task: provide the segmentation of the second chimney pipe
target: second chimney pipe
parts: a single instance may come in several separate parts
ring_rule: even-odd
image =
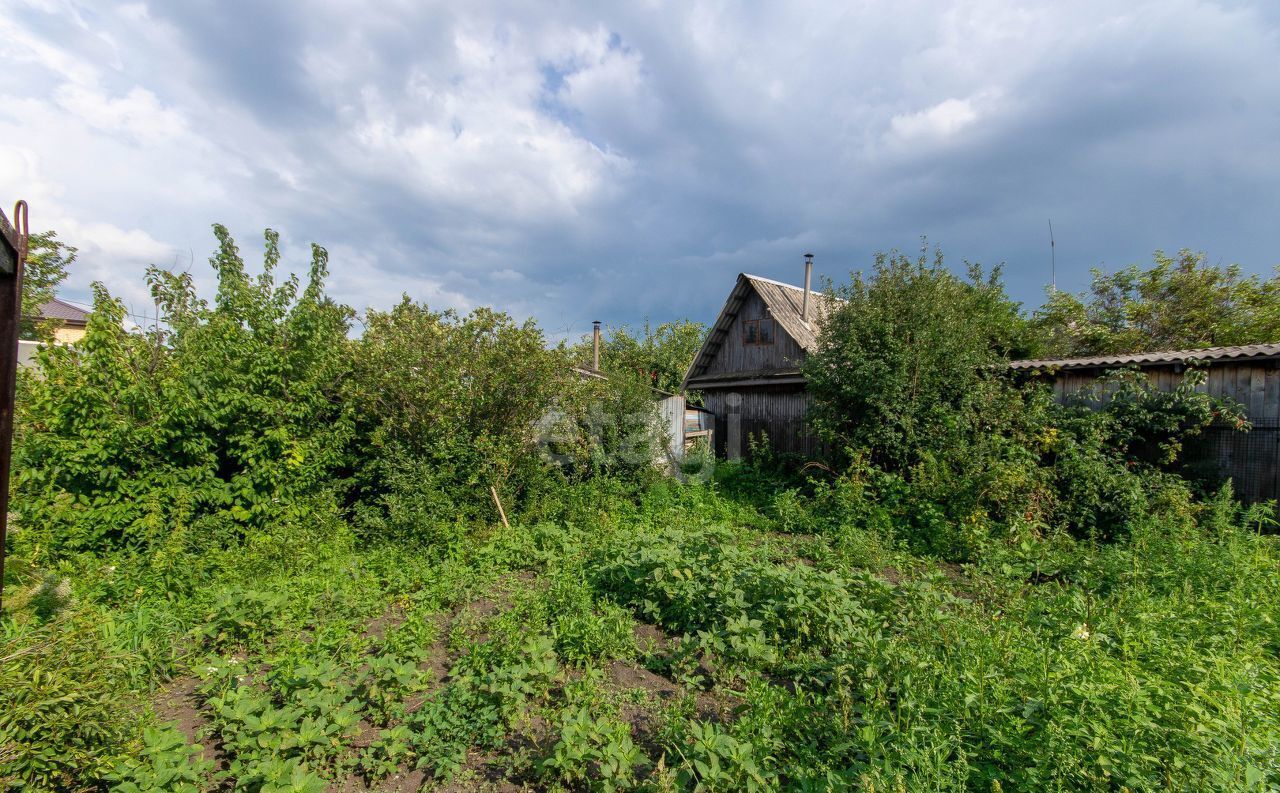
[[[808,321],[807,315],[810,298],[813,257],[812,253],[804,253],[805,261],[804,290],[802,306],[802,321]]]
[[[593,323],[593,370],[598,371],[600,367],[601,322],[602,321],[596,320]]]

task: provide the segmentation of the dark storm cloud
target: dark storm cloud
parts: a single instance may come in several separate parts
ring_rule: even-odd
[[[306,26],[299,24],[299,8],[257,0],[196,0],[192,2],[156,3],[148,8],[158,22],[170,24],[179,32],[186,47],[207,74],[215,103],[222,97],[251,109],[264,120],[281,125],[296,125],[314,121],[320,107],[306,86],[300,56],[306,41]]]
[[[201,258],[209,247],[207,222],[223,219],[247,240],[266,224],[281,227],[299,258],[312,238],[333,248],[334,290],[353,304],[386,306],[403,291],[438,305],[489,305],[537,317],[554,333],[584,332],[593,318],[625,323],[688,316],[710,322],[739,270],[795,281],[804,250],[817,252],[820,272],[840,278],[887,247],[914,250],[926,234],[952,261],[1004,262],[1012,293],[1034,306],[1049,278],[1048,219],[1057,231],[1059,287],[1082,288],[1091,266],[1143,262],[1155,248],[1194,247],[1261,272],[1278,262],[1271,233],[1280,211],[1280,17],[1270,3],[1087,3],[1029,9],[1010,2],[937,3],[907,0],[879,6],[816,2],[783,7],[695,3],[607,8],[587,3],[534,8],[496,4],[201,3],[85,9],[73,3],[32,3],[9,39],[15,74],[0,82],[23,109],[0,117],[0,132],[26,141],[7,148],[5,178],[34,185],[49,217],[81,236],[95,259],[113,264],[76,277],[76,289],[103,273],[117,291],[148,257]]]

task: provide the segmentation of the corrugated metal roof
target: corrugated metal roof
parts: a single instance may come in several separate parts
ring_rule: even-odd
[[[1155,365],[1210,361],[1280,358],[1280,343],[1233,346],[1223,346],[1189,350],[1161,351],[1120,355],[1110,355],[1064,359],[1022,360],[1009,362],[1009,367],[1018,370],[1057,370],[1111,367],[1133,365]]]
[[[774,319],[778,321],[803,350],[808,352],[816,347],[819,320],[828,307],[830,298],[824,293],[811,290],[809,319],[801,319],[804,288],[750,275],[744,276],[761,296]]]
[[[44,319],[54,319],[69,323],[86,324],[89,316],[88,312],[67,302],[55,298],[39,306],[39,316]]]
[[[685,383],[705,372],[723,344],[737,314],[750,292],[755,291],[762,298],[772,316],[804,351],[808,352],[816,348],[819,322],[837,299],[813,289],[810,294],[810,313],[807,321],[801,318],[804,288],[758,276],[741,273],[708,336],[686,375]]]

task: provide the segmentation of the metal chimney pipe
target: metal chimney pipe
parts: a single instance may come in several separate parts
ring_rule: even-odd
[[[802,321],[808,321],[807,313],[810,300],[812,267],[813,265],[813,253],[804,253],[805,261],[804,290],[802,306]]]
[[[599,371],[600,365],[601,329],[601,321],[596,319],[593,323],[593,363],[592,367],[594,371]]]

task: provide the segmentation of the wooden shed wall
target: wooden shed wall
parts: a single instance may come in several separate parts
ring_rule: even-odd
[[[780,323],[774,322],[775,343],[771,345],[746,345],[743,341],[743,321],[769,318],[764,301],[757,293],[751,292],[736,315],[723,343],[704,374],[709,375],[736,372],[751,372],[798,367],[804,356],[804,352],[792,337],[785,332]]]
[[[1246,501],[1255,502],[1280,498],[1280,362],[1263,360],[1214,363],[1206,368],[1206,380],[1197,390],[1222,398],[1233,399],[1242,406],[1254,429],[1245,434],[1226,427],[1212,428],[1188,450],[1189,455],[1200,455],[1205,462],[1216,467],[1222,476],[1232,478],[1236,493]],[[1080,392],[1094,387],[1105,370],[1066,370],[1052,375],[1055,397],[1061,402],[1080,397]],[[1172,365],[1146,368],[1144,372],[1155,387],[1169,392],[1182,382],[1184,373]]]
[[[752,435],[767,434],[771,448],[780,453],[791,453],[811,456],[819,451],[819,445],[809,428],[807,414],[811,398],[801,385],[789,385],[703,391],[705,406],[716,415],[715,439],[717,454],[732,459],[744,458],[749,452],[748,438]]]
[[[1214,396],[1233,399],[1242,405],[1253,423],[1259,425],[1280,425],[1280,369],[1274,361],[1221,363],[1208,367],[1206,382],[1196,389]],[[1091,388],[1105,372],[1098,370],[1061,371],[1053,379],[1054,392],[1059,401],[1064,402],[1085,389]],[[1143,370],[1154,386],[1164,391],[1174,390],[1182,381],[1185,374],[1172,366],[1161,366]]]

